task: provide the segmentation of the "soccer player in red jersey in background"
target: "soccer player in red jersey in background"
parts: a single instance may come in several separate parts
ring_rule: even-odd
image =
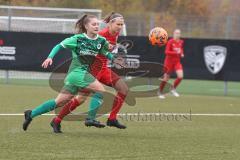
[[[163,80],[160,84],[160,89],[158,94],[160,99],[164,99],[165,97],[165,95],[163,93],[164,88],[166,84],[170,77],[170,74],[174,72],[176,72],[177,78],[174,82],[173,87],[171,90],[171,92],[175,97],[179,97],[179,95],[176,91],[177,86],[179,85],[183,78],[183,68],[181,62],[181,58],[185,57],[184,56],[184,48],[183,50],[184,41],[180,39],[181,37],[181,30],[179,29],[175,29],[173,34],[173,38],[169,40],[166,46],[165,53],[166,56],[164,62],[164,75]]]
[[[120,129],[124,129],[127,127],[124,125],[119,123],[117,119],[117,114],[120,110],[122,106],[128,91],[128,87],[124,81],[115,73],[111,69],[107,67],[108,59],[103,56],[96,56],[96,60],[91,66],[91,74],[95,77],[102,83],[108,86],[112,87],[117,91],[117,95],[115,97],[110,115],[108,118],[107,123],[108,126],[115,127]],[[109,43],[109,50],[113,52],[117,52],[116,46],[118,37],[122,28],[124,24],[124,19],[121,14],[113,12],[107,16],[104,20],[105,23],[107,23],[107,27],[101,30],[98,34],[106,38]],[[55,133],[61,133],[61,126],[60,124],[63,118],[72,111],[78,106],[84,102],[89,93],[80,92],[81,93],[64,106],[57,116],[52,120],[51,124]],[[85,121],[85,126],[94,126],[100,128],[105,127],[105,125],[96,120],[96,115],[98,108],[93,108],[90,106],[96,106],[96,102],[98,107],[101,107],[101,102],[94,101],[95,94],[93,96],[89,108],[88,117]]]

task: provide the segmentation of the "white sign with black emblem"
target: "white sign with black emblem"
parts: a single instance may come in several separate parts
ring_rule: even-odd
[[[204,47],[204,60],[208,70],[213,74],[218,74],[216,73],[220,72],[224,65],[227,55],[227,48],[222,46],[214,45],[210,46]]]

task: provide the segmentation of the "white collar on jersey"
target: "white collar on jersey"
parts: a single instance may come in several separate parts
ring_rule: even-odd
[[[95,36],[97,37],[91,38],[85,33],[83,33],[85,37],[91,40],[96,40],[98,38],[98,34]]]

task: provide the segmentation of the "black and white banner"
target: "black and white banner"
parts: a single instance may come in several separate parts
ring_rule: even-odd
[[[182,60],[185,78],[192,79],[224,80],[231,80],[236,81],[240,80],[240,45],[240,41],[234,40],[225,40],[203,39],[184,39],[184,48],[185,56]],[[54,67],[55,67],[71,57],[71,52],[67,50],[61,52],[54,59],[54,65],[47,70],[41,69],[41,64],[45,58],[46,58],[53,47],[67,37],[72,36],[68,34],[40,33],[20,32],[0,32],[0,69],[15,70],[40,71],[52,71]],[[150,62],[147,66],[151,69],[150,74],[146,76],[159,77],[161,72],[162,67],[157,67],[156,63],[163,63],[165,55],[164,54],[164,47],[151,46],[148,41],[148,37],[127,36],[129,37],[120,37],[120,41],[124,42],[128,41],[133,43],[127,54],[125,56],[128,68],[136,70],[146,68],[146,62]],[[123,71],[117,72],[121,74],[127,73]],[[144,68],[141,64],[145,64]],[[114,70],[118,70],[115,67]],[[149,64],[152,63],[152,66]]]

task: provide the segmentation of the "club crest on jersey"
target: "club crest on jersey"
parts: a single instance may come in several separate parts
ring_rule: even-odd
[[[204,47],[204,59],[207,69],[213,74],[218,74],[216,73],[220,72],[224,65],[227,55],[227,48],[222,46],[213,45],[211,46]]]
[[[101,49],[101,44],[98,44],[97,47],[97,49]]]

